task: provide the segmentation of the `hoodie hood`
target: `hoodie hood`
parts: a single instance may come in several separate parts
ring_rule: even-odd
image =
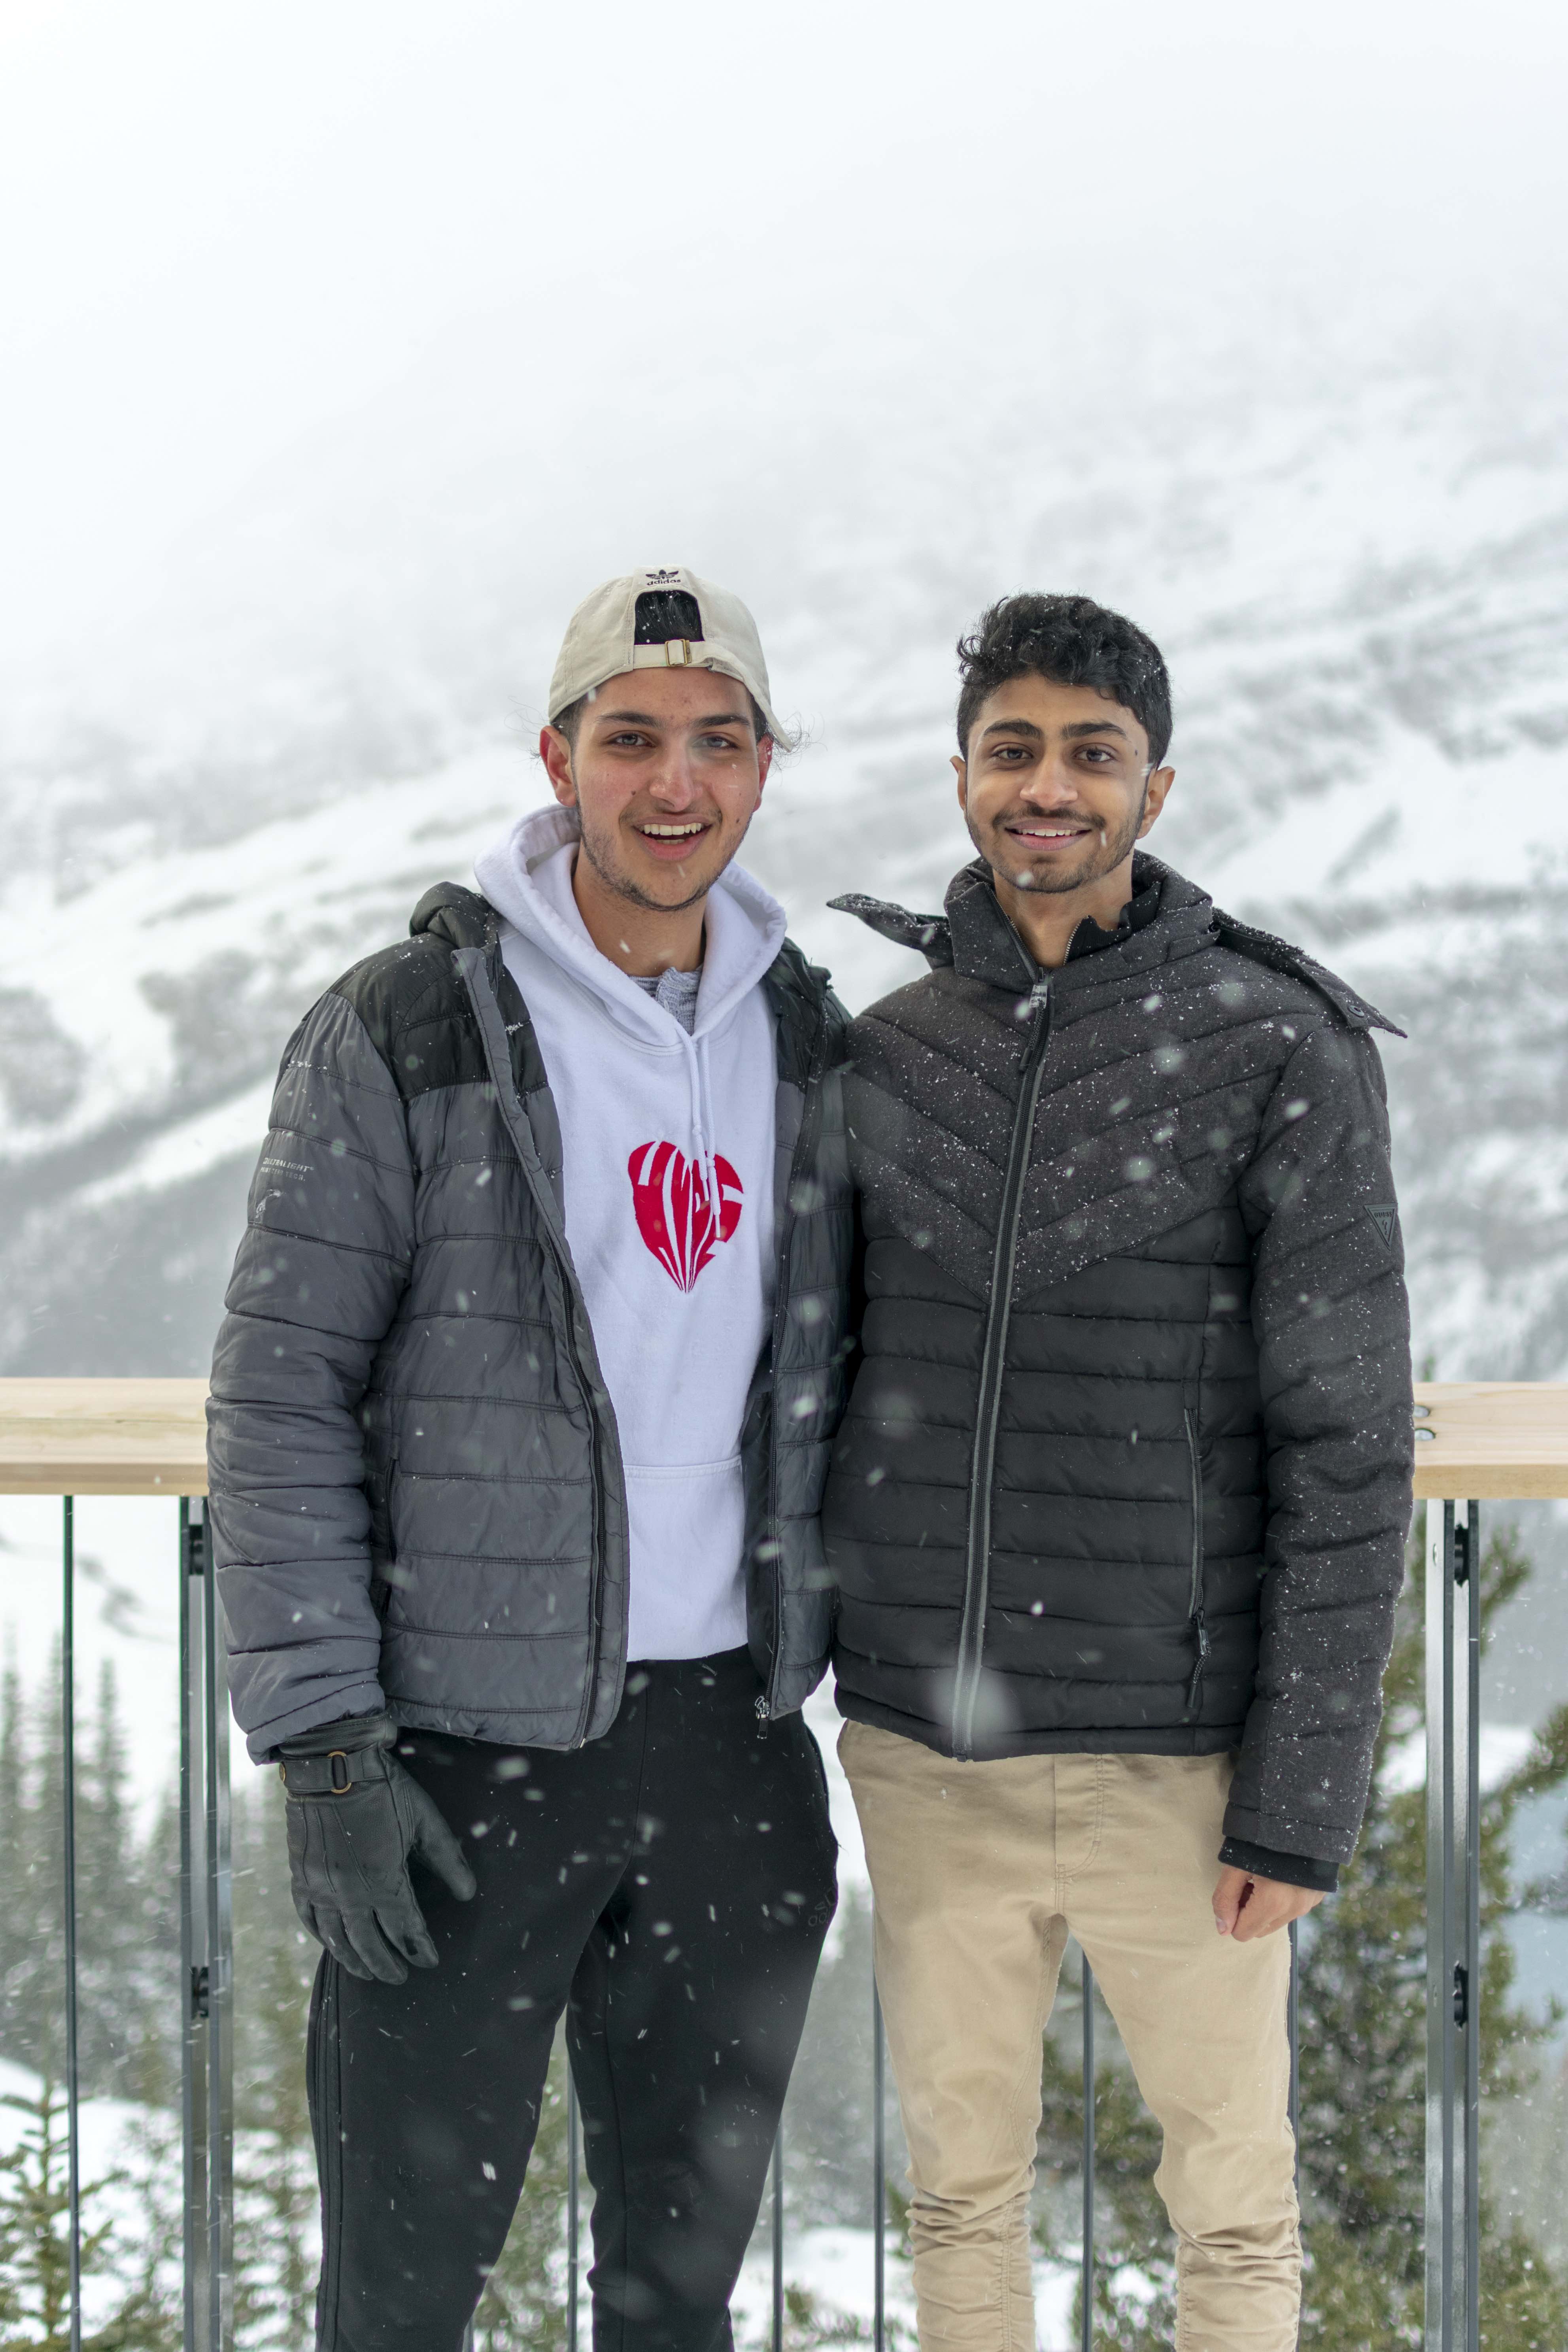
[[[617,1024],[655,1048],[679,1052],[687,1034],[674,1017],[598,950],[586,929],[572,890],[572,872],[581,827],[575,811],[557,805],[528,814],[474,864],[479,887],[502,918],[595,996]],[[696,1041],[718,1032],[775,961],[785,938],[785,916],[778,902],[739,866],[731,865],[710,890],[705,911],[703,967],[692,1036]]]

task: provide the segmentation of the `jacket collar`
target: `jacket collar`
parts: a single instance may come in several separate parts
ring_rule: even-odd
[[[1140,972],[1214,936],[1212,902],[1206,894],[1152,857],[1135,854],[1132,873],[1133,896],[1113,930],[1087,919],[1076,929],[1056,986],[1076,986],[1080,979],[1107,982],[1117,975],[1101,959],[1109,957],[1116,967]],[[962,976],[1011,990],[1032,984],[1039,973],[1032,957],[1000,907],[987,865],[977,859],[956,875],[944,901],[953,969]],[[1092,973],[1082,969],[1089,959],[1097,959]]]
[[[1142,985],[1150,970],[1208,946],[1217,946],[1306,985],[1326,999],[1351,1028],[1405,1034],[1334,974],[1293,944],[1239,922],[1215,907],[1208,894],[1154,858],[1138,853],[1132,866],[1133,898],[1114,932],[1087,921],[1074,933],[1067,962],[1053,980],[1053,993],[1087,993],[1089,987]],[[998,905],[987,866],[977,860],[953,878],[943,916],[919,915],[858,894],[830,900],[831,908],[855,915],[880,936],[923,953],[932,971],[952,967],[960,975],[1013,992],[1034,985],[1038,970]]]

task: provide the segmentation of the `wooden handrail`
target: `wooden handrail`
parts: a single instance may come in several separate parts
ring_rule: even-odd
[[[146,1496],[203,1496],[206,1494],[205,1379],[0,1379],[0,1493]]]
[[[1530,1499],[1568,1496],[1568,1383],[1546,1382],[1417,1383],[1416,1406],[1415,1492],[1418,1498]]]
[[[196,1379],[0,1379],[0,1494],[202,1495],[206,1493],[205,1448],[206,1382]],[[1418,1497],[1515,1499],[1568,1496],[1568,1383],[1487,1383],[1418,1384],[1415,1491]]]

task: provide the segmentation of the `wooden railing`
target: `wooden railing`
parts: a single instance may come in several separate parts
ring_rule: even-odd
[[[182,1581],[181,1782],[185,2241],[185,2352],[227,2352],[232,2344],[232,1978],[229,1901],[226,1675],[205,1508],[206,1383],[198,1380],[0,1379],[0,1493],[62,1497],[62,1621],[67,1946],[66,1986],[73,2347],[79,2345],[74,1862],[74,1497],[84,1496],[162,1496],[179,1501],[178,1571]],[[1416,1388],[1415,1496],[1426,1504],[1427,2145],[1426,2215],[1426,2352],[1479,2352],[1479,1501],[1568,1496],[1568,1383],[1426,1383]],[[1083,2064],[1085,2090],[1084,2344],[1089,2345],[1094,2304],[1093,2012],[1085,1966]],[[881,2122],[882,2039],[876,2015],[876,2352],[882,2352],[885,2193]],[[784,2257],[781,2168],[776,2151],[773,2180],[774,2352],[782,2346]],[[573,2113],[570,2210],[571,2343],[576,2346],[577,2135]]]
[[[193,1379],[0,1379],[0,1494],[205,1495],[205,1381]],[[1521,1499],[1568,1496],[1568,1383],[1418,1383],[1415,1490],[1417,1498]]]

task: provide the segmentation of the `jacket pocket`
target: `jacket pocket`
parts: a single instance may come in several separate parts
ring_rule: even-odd
[[[1210,1647],[1205,1620],[1204,1585],[1204,1518],[1202,1462],[1195,1411],[1190,1407],[1184,1410],[1184,1423],[1188,1454],[1191,1496],[1191,1541],[1189,1601],[1189,1624],[1194,1645],[1194,1661],[1187,1694],[1185,1718],[1192,1719],[1196,1714]]]
[[[379,1395],[373,1405],[368,1398],[360,1413],[364,1440],[363,1486],[369,1515],[368,1541],[371,1563],[373,1603],[384,1620],[390,1590],[387,1573],[395,1559],[391,1496],[398,1457],[390,1401]]]

